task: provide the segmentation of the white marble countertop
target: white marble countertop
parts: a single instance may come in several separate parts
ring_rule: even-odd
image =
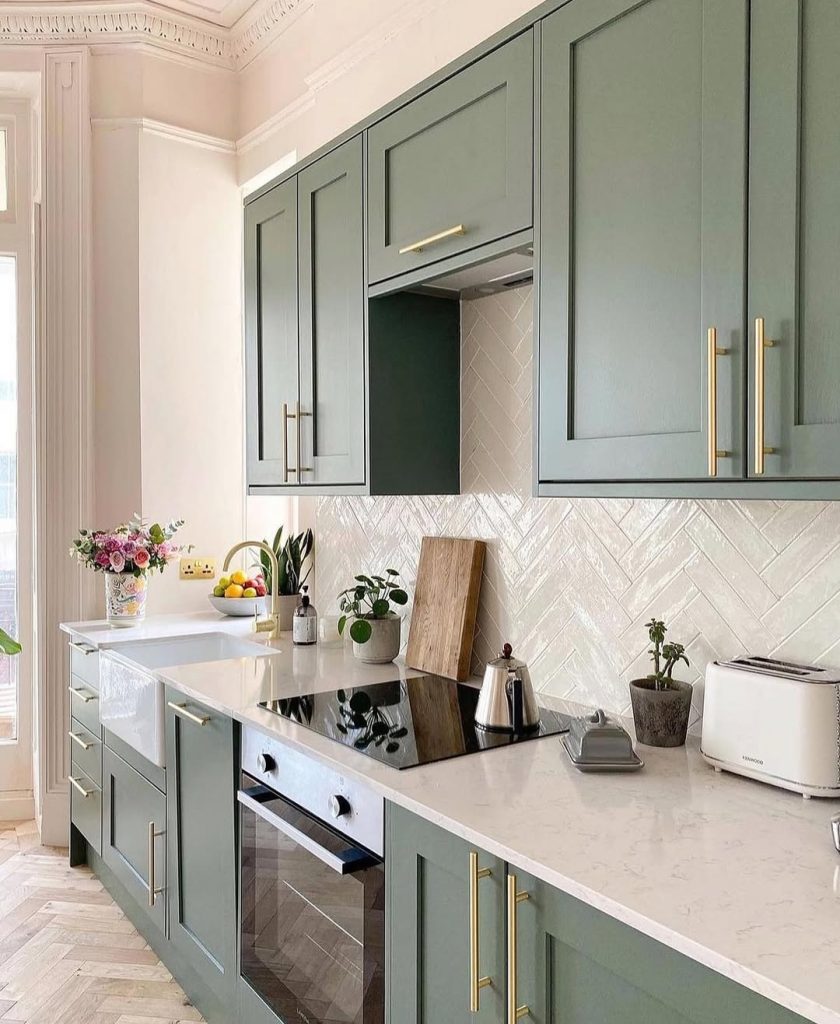
[[[834,802],[811,800],[735,776],[715,774],[701,759],[696,741],[674,750],[639,747],[647,766],[640,773],[588,776],[575,771],[556,738],[547,738],[400,772],[258,707],[258,700],[381,681],[414,673],[401,665],[363,666],[341,647],[295,648],[285,635],[272,643],[276,655],[160,670],[161,677],[188,696],[310,753],[362,781],[397,803],[818,1024],[840,1024],[840,859],[831,842],[828,818],[839,809]],[[202,615],[153,617],[143,626],[115,632],[100,624],[76,624],[62,628],[96,645],[216,629],[245,634],[251,622]]]

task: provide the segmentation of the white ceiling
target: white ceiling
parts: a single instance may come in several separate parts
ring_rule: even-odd
[[[170,12],[184,14],[204,20],[216,26],[229,28],[235,24],[239,18],[253,7],[262,6],[263,0],[152,0],[150,6],[161,9],[161,13]],[[126,7],[125,0],[95,0],[95,7],[99,9],[115,6]],[[52,10],[66,6],[78,6],[78,0],[51,0],[50,6]],[[29,6],[44,6],[44,0],[16,0],[17,3]]]

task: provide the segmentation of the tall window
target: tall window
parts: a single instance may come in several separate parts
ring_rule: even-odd
[[[18,413],[17,390],[17,301],[16,266],[14,256],[0,256],[0,626],[13,636],[18,636],[18,599],[17,470],[17,437]],[[10,658],[0,658],[0,740],[16,739],[18,722],[17,705],[17,660]]]

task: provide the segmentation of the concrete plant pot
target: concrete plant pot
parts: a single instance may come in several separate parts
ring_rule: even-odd
[[[629,685],[637,740],[642,744],[659,747],[677,747],[685,743],[691,705],[692,685],[673,679],[669,688],[656,690],[656,680],[649,678],[631,680]]]
[[[278,629],[281,631],[292,631],[293,627],[293,619],[295,609],[300,602],[300,595],[280,595],[278,601]],[[270,608],[271,597],[267,595],[266,600],[266,606]]]
[[[401,617],[391,612],[386,618],[376,619],[368,619],[371,630],[370,638],[362,645],[353,640],[353,652],[355,657],[362,662],[370,664],[385,664],[394,660],[399,653],[401,642]]]

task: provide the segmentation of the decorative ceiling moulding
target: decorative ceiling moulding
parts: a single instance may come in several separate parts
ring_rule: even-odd
[[[127,4],[100,3],[49,5],[3,3],[0,7],[0,43],[31,44],[77,44],[94,46],[103,44],[144,43],[216,66],[237,69],[248,64],[290,25],[297,15],[312,7],[317,0],[259,0],[229,29],[213,25],[200,19],[162,8],[157,4],[141,0]]]
[[[234,141],[184,128],[177,125],[141,117],[111,117],[109,118],[91,118],[91,125],[94,130],[114,130],[124,128],[134,128],[149,134],[177,141],[200,148],[228,154],[235,154],[237,148]]]

